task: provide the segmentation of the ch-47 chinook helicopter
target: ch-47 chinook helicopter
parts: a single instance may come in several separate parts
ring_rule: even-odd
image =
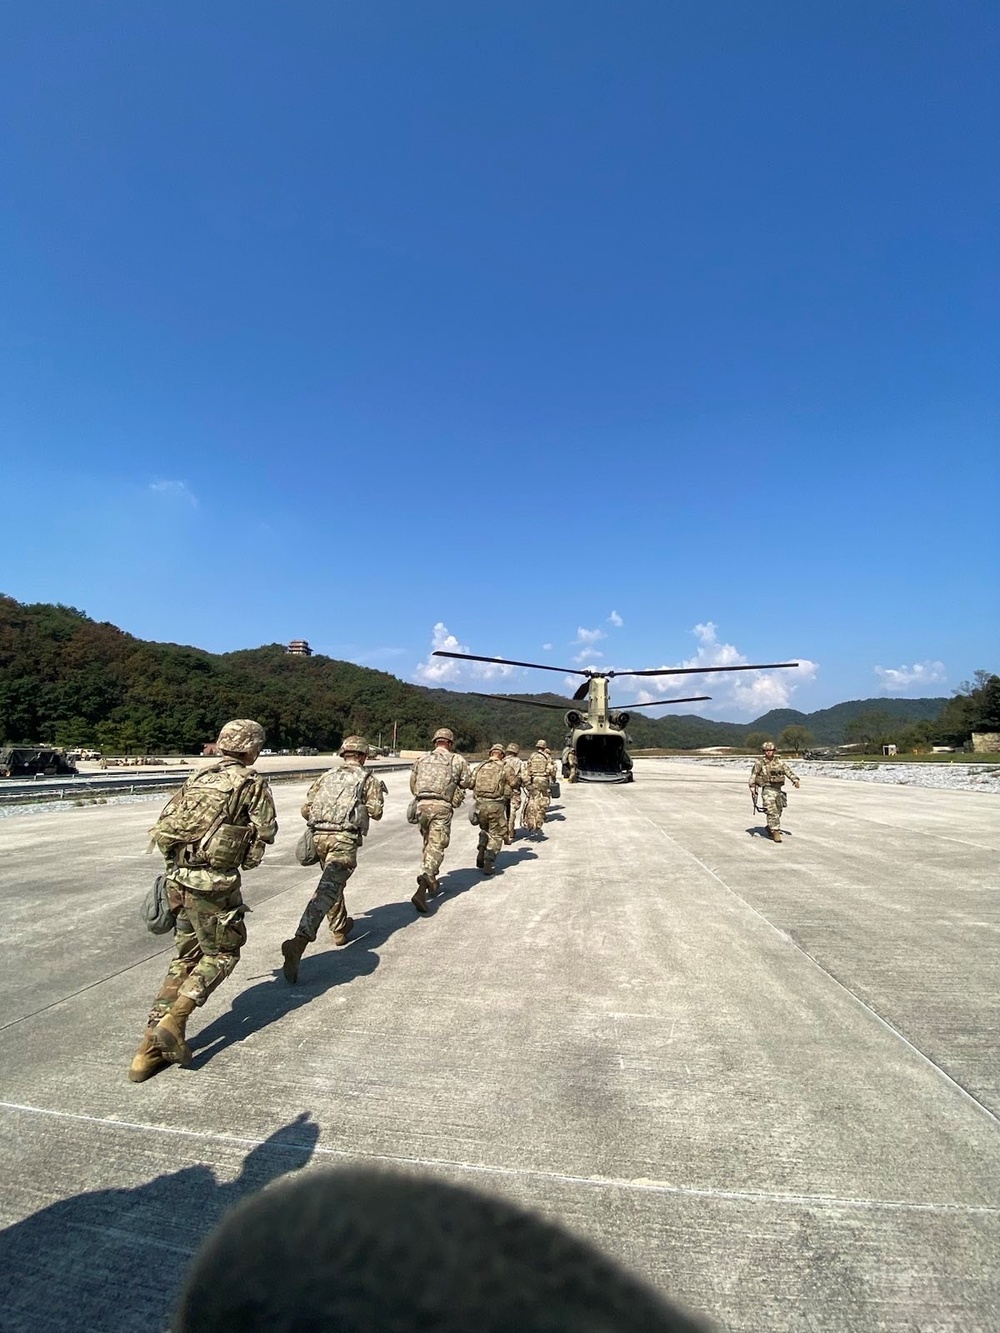
[[[616,676],[654,676],[699,675],[724,672],[780,669],[799,666],[797,662],[706,667],[669,668],[623,671],[570,668],[439,650],[432,655],[459,659],[553,671],[586,677],[573,696],[573,702],[587,701],[587,712],[571,709],[565,712],[565,720],[570,732],[566,747],[575,751],[580,781],[599,782],[629,782],[633,780],[632,761],[626,748],[629,713],[624,709],[666,705],[709,700],[711,696],[694,696],[623,705],[620,710],[612,711],[609,696],[609,681]],[[562,711],[564,705],[483,693],[480,697]]]

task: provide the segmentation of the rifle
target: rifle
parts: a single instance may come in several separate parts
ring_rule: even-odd
[[[751,794],[752,805],[754,813],[766,814],[766,810],[762,806],[758,806],[757,799],[758,787],[753,786],[750,788]]]

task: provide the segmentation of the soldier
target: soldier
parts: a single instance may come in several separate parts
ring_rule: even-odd
[[[435,897],[439,891],[438,872],[450,840],[450,828],[454,810],[464,802],[465,792],[473,786],[473,775],[465,758],[453,752],[454,737],[452,730],[441,728],[434,733],[432,751],[419,757],[413,765],[410,777],[410,789],[415,799],[415,810],[423,841],[422,870],[417,877],[418,888],[411,901],[419,913],[427,913],[427,897]]]
[[[477,867],[488,875],[494,873],[496,856],[505,839],[511,787],[510,778],[503,745],[498,742],[491,746],[488,759],[478,766],[474,775],[475,812],[479,828]]]
[[[517,819],[520,807],[522,786],[522,762],[519,757],[519,746],[512,742],[506,746],[506,764],[511,791],[507,804],[507,823],[504,839],[504,844],[511,845],[514,839]]]
[[[783,840],[780,825],[781,812],[787,803],[787,797],[782,789],[786,778],[790,779],[797,790],[800,786],[800,780],[782,759],[776,757],[775,745],[771,740],[762,745],[762,757],[754,762],[749,784],[755,809],[757,805],[757,788],[762,788],[762,803],[766,814],[768,833],[775,843],[779,843]]]
[[[562,773],[569,783],[576,783],[578,779],[579,768],[576,752],[572,746],[568,746],[563,754]]]
[[[278,829],[268,780],[251,770],[266,737],[258,722],[241,718],[223,725],[215,749],[222,758],[193,774],[167,804],[149,835],[165,856],[167,901],[175,914],[175,954],[149,1014],[146,1031],[128,1071],[129,1081],[142,1082],[169,1063],[187,1064],[191,1057],[185,1030],[187,1018],[235,968],[246,940],[240,870],[256,869]]]
[[[550,781],[556,779],[556,770],[545,741],[541,739],[536,742],[535,750],[524,766],[523,773],[527,799],[524,811],[524,825],[530,834],[540,834],[550,799]]]
[[[290,984],[296,984],[300,959],[309,943],[315,942],[322,918],[326,917],[334,941],[339,947],[347,942],[355,921],[347,913],[344,893],[347,882],[357,866],[357,852],[367,831],[369,819],[380,820],[383,813],[385,786],[379,778],[364,768],[370,750],[367,741],[360,736],[347,736],[339,751],[343,763],[327,771],[310,786],[300,812],[312,831],[314,841],[323,869],[318,885],[307,905],[293,938],[282,942],[283,975]]]

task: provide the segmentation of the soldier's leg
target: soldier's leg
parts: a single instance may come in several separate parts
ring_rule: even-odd
[[[777,791],[774,787],[766,786],[762,788],[762,802],[766,815],[766,822],[769,833],[774,839],[774,832],[780,828],[780,813],[778,809]]]
[[[486,851],[489,838],[486,823],[487,815],[485,811],[480,811],[479,817],[480,821],[477,849],[476,867],[480,869],[484,869],[484,858]]]
[[[154,1030],[176,1002],[181,986],[202,956],[196,933],[190,918],[183,907],[183,891],[174,883],[168,880],[167,889],[168,901],[175,912],[175,953],[148,1014],[145,1032],[132,1060],[128,1073],[129,1081],[142,1082],[170,1063],[154,1039]]]
[[[493,873],[498,852],[503,844],[506,827],[505,811],[502,806],[490,811],[486,816],[485,847],[483,854],[483,868],[487,874]],[[480,845],[484,842],[483,832],[481,828]]]
[[[436,813],[431,816],[424,849],[423,870],[436,879],[444,858],[444,854],[450,842],[450,831],[452,814],[450,810],[447,814]]]
[[[186,1041],[186,1021],[195,1008],[203,1005],[209,994],[235,969],[247,937],[244,919],[245,907],[238,883],[230,891],[216,894],[200,894],[184,890],[184,914],[193,929],[201,956],[179,987],[177,998],[154,1030],[154,1039],[166,1058],[175,1063],[186,1064],[192,1056]]]
[[[509,845],[513,842],[514,837],[518,798],[516,792],[506,803],[506,825],[504,841]]]

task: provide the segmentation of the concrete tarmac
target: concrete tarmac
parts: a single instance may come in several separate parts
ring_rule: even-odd
[[[406,773],[390,773],[386,818],[373,829],[347,893],[356,933],[343,949],[323,939],[305,954],[297,987],[281,979],[279,942],[291,934],[318,876],[292,858],[305,782],[275,785],[281,830],[262,867],[244,877],[250,939],[238,969],[189,1023],[195,1062],[134,1086],[124,1076],[171,951],[138,921],[138,901],[162,863],[143,851],[159,802],[53,810],[0,821],[0,1226],[0,1330],[163,1330],[190,1256],[227,1206],[285,1172],[347,1162],[378,1162],[471,1185],[531,1206],[590,1239],[687,1308],[730,1330],[985,1331],[1000,1328],[1000,1015],[999,804],[995,796],[809,780],[791,794],[783,845],[765,840],[741,772],[649,759],[630,786],[564,785],[541,841],[519,837],[490,880],[474,870],[476,832],[458,811],[439,899],[419,918],[409,903],[419,865],[419,834],[405,822]]]

